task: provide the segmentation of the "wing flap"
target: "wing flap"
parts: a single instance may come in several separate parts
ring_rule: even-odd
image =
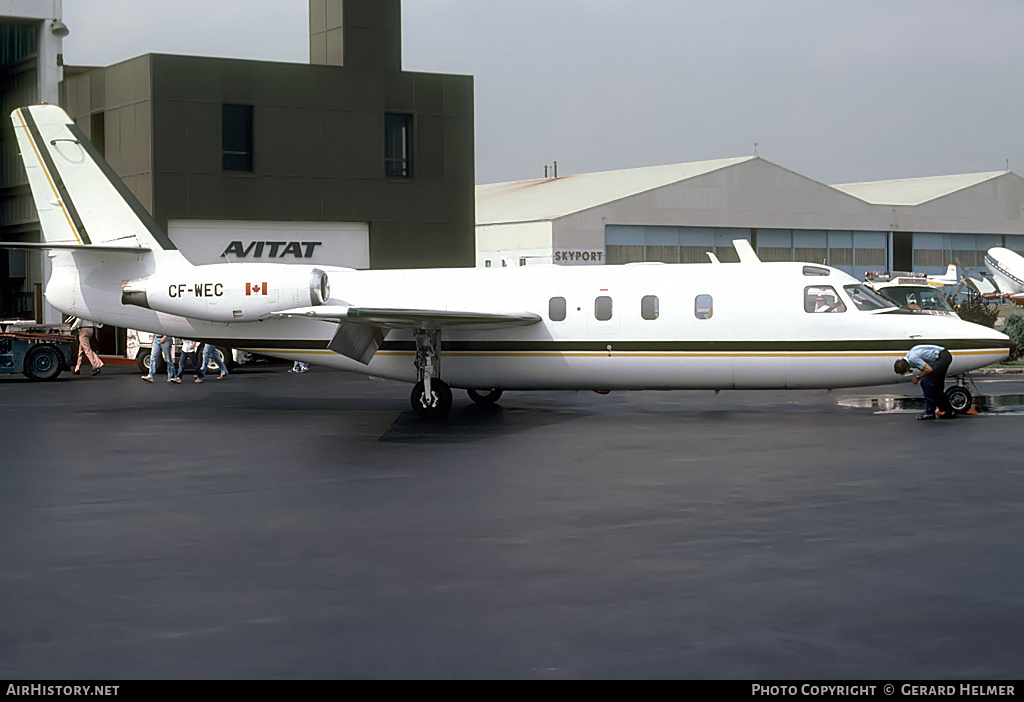
[[[366,365],[369,364],[386,335],[387,331],[378,327],[360,324],[342,323],[326,348],[330,350]]]

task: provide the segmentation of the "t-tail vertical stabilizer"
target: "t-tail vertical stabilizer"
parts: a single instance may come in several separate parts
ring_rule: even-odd
[[[47,250],[51,265],[44,290],[47,301],[62,312],[113,325],[142,329],[159,327],[152,312],[142,316],[127,311],[120,301],[123,280],[137,279],[157,272],[193,268],[71,118],[59,107],[42,104],[14,110],[11,117],[42,230],[42,242],[0,242],[0,247]]]
[[[43,242],[37,248],[133,252],[172,251],[176,248],[132,193],[65,112],[57,106],[42,104],[15,110],[11,117],[42,228]]]

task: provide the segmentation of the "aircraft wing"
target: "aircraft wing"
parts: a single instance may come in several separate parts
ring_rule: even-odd
[[[985,295],[995,294],[999,292],[998,288],[988,280],[982,279],[978,279],[970,277],[966,277],[965,280],[967,285],[980,294]]]
[[[454,327],[465,329],[487,330],[536,324],[543,318],[533,313],[493,313],[466,311],[429,310],[386,308],[371,308],[337,305],[325,305],[292,309],[274,313],[271,317],[297,317],[322,320],[338,323],[339,328],[328,345],[328,349],[364,364],[368,364],[384,339],[389,329],[414,329],[437,330]]]
[[[349,306],[323,306],[299,308],[277,312],[271,316],[312,318],[341,323],[352,323],[392,329],[424,329],[433,330],[454,327],[468,327],[492,329],[531,325],[541,321],[541,316],[531,313],[515,313],[511,314],[457,311],[381,308],[368,308]]]

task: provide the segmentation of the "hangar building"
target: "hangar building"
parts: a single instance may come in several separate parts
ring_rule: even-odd
[[[337,265],[369,269],[474,265],[474,99],[473,77],[404,71],[401,64],[401,0],[309,0],[309,64],[147,54],[105,68],[63,66],[53,22],[62,0],[11,0],[15,10],[35,14],[1,21],[3,98],[3,238],[38,242],[39,228],[7,116],[16,107],[43,101],[60,103],[187,258],[197,264],[228,260]],[[43,256],[13,250],[8,270],[0,270],[0,316],[38,317],[57,322],[58,313],[42,304]],[[123,332],[115,344],[105,329],[99,340],[102,352],[123,351]]]
[[[512,266],[542,263],[569,265],[619,264],[632,262],[707,263],[709,251],[725,262],[737,260],[731,241],[738,238],[749,240],[762,260],[826,263],[859,277],[869,270],[910,270],[940,274],[953,261],[967,267],[983,264],[985,250],[997,245],[1024,252],[1024,179],[1008,171],[829,186],[754,156],[477,186],[477,266]]]
[[[9,115],[17,107],[43,102],[57,103],[63,68],[62,45],[68,30],[62,20],[62,0],[10,0],[0,4],[0,241],[39,242],[40,229],[34,201],[29,190]],[[48,274],[49,260],[39,254],[15,249],[0,249],[0,318],[34,318],[43,313],[43,282]],[[57,322],[59,315],[53,310],[47,322]]]

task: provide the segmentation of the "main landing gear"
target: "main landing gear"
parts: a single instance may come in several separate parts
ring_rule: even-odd
[[[413,388],[410,399],[412,408],[419,416],[426,418],[438,418],[447,414],[452,404],[452,392],[450,386],[440,378],[440,330],[417,329],[414,333],[416,344],[416,355],[414,363],[417,371],[417,381]]]
[[[412,408],[419,416],[430,419],[443,417],[450,411],[453,400],[452,388],[440,378],[440,355],[441,347],[440,330],[416,329],[414,333],[416,345],[416,355],[414,363],[417,373],[417,381],[413,387],[410,399]],[[471,389],[467,391],[472,401],[481,405],[491,405],[497,402],[503,393],[501,389],[479,390]]]
[[[467,390],[468,395],[473,402],[482,405],[493,405],[499,400],[502,395],[502,389],[492,389],[488,391],[480,391],[472,389]]]

